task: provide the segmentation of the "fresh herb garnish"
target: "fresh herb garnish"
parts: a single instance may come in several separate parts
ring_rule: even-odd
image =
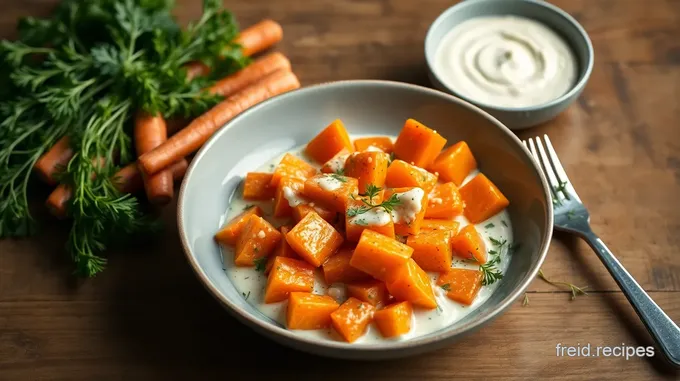
[[[527,293],[524,293],[524,297],[523,299],[522,306],[528,306],[529,304],[529,298]]]
[[[247,301],[250,296],[251,292],[252,291],[248,291],[247,295],[246,293],[242,293],[245,300]]]
[[[450,285],[451,284],[448,283],[444,284],[440,286],[443,290],[448,291],[450,291]]]
[[[492,255],[496,255],[499,253],[495,250],[488,250],[488,253]]]
[[[500,238],[502,239],[498,239],[491,237],[489,237],[489,239],[494,246],[501,247],[507,243],[507,240]]]
[[[259,272],[264,272],[266,268],[267,261],[267,257],[259,257],[261,258],[256,258],[254,261],[255,266],[255,270]]]
[[[344,168],[341,168],[336,170],[335,169],[334,174],[338,175],[343,176],[345,175],[345,171]]]
[[[492,223],[489,223],[483,227],[486,229],[494,228],[496,226]]]
[[[395,207],[401,203],[397,194],[392,194],[389,199],[386,200],[379,204],[374,204],[373,200],[379,193],[382,189],[370,183],[367,187],[367,191],[365,195],[369,200],[361,199],[360,200],[364,205],[357,207],[347,209],[347,217],[354,217],[363,214],[375,208],[383,208],[387,213],[391,213]]]
[[[505,220],[501,220],[501,224],[506,227],[508,227],[507,222],[506,224]]]
[[[558,281],[554,281],[547,278],[541,269],[539,269],[538,276],[543,280],[548,283],[557,287],[568,287],[572,293],[571,300],[575,300],[577,296],[582,295],[587,295],[586,288],[587,290],[588,286],[583,287],[579,287],[567,282]]]
[[[347,182],[347,178],[341,174],[333,173],[334,174],[330,174],[329,176],[340,182],[344,183]]]
[[[501,272],[495,265],[500,262],[500,256],[496,256],[484,264],[480,266],[480,271],[482,271],[482,285],[486,286],[490,285],[503,278],[503,274]]]

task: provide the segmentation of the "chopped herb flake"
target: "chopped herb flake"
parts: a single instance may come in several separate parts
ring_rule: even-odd
[[[254,260],[255,268],[256,271],[260,272],[264,272],[266,268],[267,258],[268,257],[261,257]]]
[[[440,286],[443,290],[448,291],[450,291],[450,285],[451,284],[448,283],[444,284]]]

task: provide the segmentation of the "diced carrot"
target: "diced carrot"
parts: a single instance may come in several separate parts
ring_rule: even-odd
[[[344,148],[336,154],[323,165],[321,169],[321,173],[344,173],[345,164],[347,159],[351,153],[345,148]]]
[[[457,302],[467,305],[471,305],[481,288],[483,275],[481,271],[468,269],[452,268],[447,273],[441,274],[437,282],[438,285],[445,290],[449,298]]]
[[[458,188],[452,181],[444,184],[437,184],[429,194],[428,199],[428,205],[425,216],[427,218],[432,218],[451,219],[463,213],[464,204]]]
[[[412,188],[398,188],[386,189],[384,199],[388,200],[395,194],[399,202],[394,208],[392,214],[395,227],[395,234],[400,235],[414,235],[420,232],[421,225],[425,215],[428,203],[428,199],[427,194],[420,188],[416,187]]]
[[[428,194],[435,186],[437,184],[438,176],[427,171],[421,168],[407,163],[401,160],[394,160],[388,168],[385,183],[388,187],[396,188],[397,187],[420,187]]]
[[[453,237],[451,241],[451,246],[453,251],[456,255],[466,259],[474,259],[481,264],[486,263],[486,245],[476,229],[474,225],[470,224],[461,229],[456,236]]]
[[[286,316],[287,328],[293,330],[312,330],[326,328],[331,325],[331,313],[338,309],[339,305],[332,297],[325,295],[319,295],[303,292],[291,292],[289,295]]]
[[[410,302],[406,301],[394,304],[393,304],[375,312],[374,319],[376,325],[383,336],[388,338],[402,335],[408,333],[411,328],[412,307]]]
[[[357,179],[336,174],[320,174],[308,179],[305,183],[303,194],[313,201],[318,202],[330,208],[336,212],[344,213],[351,195],[356,195],[358,191],[358,183]]]
[[[299,257],[286,241],[285,236],[292,228],[291,226],[283,225],[278,228],[282,237],[273,253],[268,257],[264,273],[267,274],[269,273],[276,257],[283,257],[299,259]]]
[[[330,257],[323,263],[322,268],[325,280],[327,284],[340,283],[346,283],[354,281],[369,279],[371,276],[351,266],[350,262],[354,249],[346,246],[340,248],[336,253]]]
[[[426,232],[438,230],[449,231],[454,237],[458,232],[460,224],[459,222],[451,220],[435,219],[425,219],[421,224],[421,228],[420,232]]]
[[[290,177],[283,177],[275,188],[276,190],[274,198],[274,216],[278,218],[291,216],[293,208],[301,204],[309,202],[302,195],[302,191],[304,187],[304,180],[302,179]]]
[[[317,170],[311,165],[300,158],[290,153],[286,153],[274,171],[270,185],[275,188],[283,177],[289,177],[304,180],[316,174]]]
[[[393,239],[378,233],[371,230],[364,230],[361,236],[350,261],[351,266],[369,274],[375,278],[380,280],[385,281],[389,273],[402,266],[406,263],[411,256],[413,252],[412,248]]]
[[[236,245],[240,234],[251,215],[263,216],[263,210],[258,206],[252,206],[235,217],[226,224],[215,236],[215,240],[225,245]]]
[[[415,262],[425,271],[444,272],[451,268],[452,260],[452,255],[451,242],[452,232],[443,230],[436,230],[429,232],[421,232],[416,235],[408,237],[406,244],[414,249],[412,257]]]
[[[310,212],[298,223],[294,227],[291,231],[286,234],[286,239],[295,252],[301,257],[314,266],[318,267],[338,249],[343,242],[343,237],[328,222],[324,220],[315,212]]]
[[[303,219],[307,214],[313,211],[315,212],[326,221],[332,224],[338,219],[338,213],[318,204],[314,203],[307,204],[301,204],[293,207],[292,212],[293,220],[297,223]]]
[[[383,152],[361,152],[350,155],[347,159],[344,171],[345,175],[354,178],[358,179],[358,192],[362,194],[366,193],[369,185],[373,185],[381,188],[384,186],[390,160],[389,155]]]
[[[470,172],[477,168],[477,163],[469,147],[466,142],[460,141],[440,153],[435,160],[433,164],[426,168],[433,172],[438,172],[441,179],[447,182],[453,182],[459,187]]]
[[[389,274],[389,278],[386,282],[387,290],[399,301],[409,301],[414,305],[430,309],[436,308],[437,304],[435,298],[430,279],[425,271],[411,258],[403,265],[393,271]]]
[[[359,138],[354,141],[354,146],[356,150],[360,152],[368,150],[372,146],[380,149],[384,152],[389,154],[393,151],[394,145],[392,139],[388,137],[382,136],[373,137]]]
[[[377,280],[366,280],[366,281],[350,283],[346,285],[349,296],[353,297],[365,302],[369,303],[375,307],[380,308],[385,305],[388,304],[390,297],[384,282]]]
[[[485,175],[480,173],[467,183],[460,188],[460,193],[465,204],[464,214],[471,223],[478,223],[484,221],[500,212],[509,205],[509,201],[497,187]]]
[[[331,315],[332,325],[344,340],[351,343],[355,341],[359,338],[364,335],[368,325],[372,320],[375,311],[375,307],[367,303],[354,298],[350,297],[336,310]]]
[[[244,183],[243,194],[243,198],[246,200],[269,200],[273,198],[275,194],[276,188],[270,186],[271,180],[273,176],[271,173],[249,172],[246,176]]]
[[[275,258],[271,271],[269,274],[265,290],[264,303],[273,303],[285,300],[291,292],[312,292],[314,287],[314,268],[307,263],[301,260],[279,256]]]
[[[413,119],[408,119],[398,137],[394,145],[394,153],[397,158],[422,168],[427,168],[435,159],[445,145],[447,140],[433,130]]]
[[[320,164],[325,163],[341,150],[346,149],[351,152],[355,151],[348,134],[341,120],[337,119],[332,122],[306,145],[305,154]]]
[[[349,200],[347,211],[345,214],[345,233],[347,241],[351,242],[355,242],[359,241],[361,235],[365,229],[371,230],[391,238],[395,238],[394,224],[390,213],[386,212],[383,208],[374,208],[362,214],[355,215],[350,212],[352,210],[357,210],[366,204],[358,200]],[[373,203],[381,203],[377,200],[374,200]]]
[[[277,230],[268,222],[261,217],[256,215],[251,215],[245,224],[237,242],[234,257],[234,263],[238,266],[255,266],[255,260],[269,256],[277,246],[282,238],[281,233]]]

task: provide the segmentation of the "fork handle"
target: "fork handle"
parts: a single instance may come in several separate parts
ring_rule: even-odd
[[[615,280],[625,295],[667,359],[676,367],[680,367],[680,329],[643,289],[628,272],[598,236],[590,232],[583,235],[586,241],[593,248],[604,265]]]

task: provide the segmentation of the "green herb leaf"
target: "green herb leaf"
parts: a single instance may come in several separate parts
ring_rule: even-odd
[[[486,229],[494,228],[496,226],[492,223],[489,223],[483,227]]]
[[[259,257],[261,258],[256,258],[254,261],[255,266],[255,270],[259,272],[264,272],[266,268],[267,258],[268,257]]]
[[[329,176],[340,182],[344,183],[347,182],[347,178],[346,177],[336,173],[332,173],[334,174],[330,174]]]
[[[450,292],[450,284],[447,283],[440,286],[443,290],[444,290],[448,292],[449,290]]]
[[[336,170],[335,169],[334,174],[342,176],[346,175],[345,174],[344,168],[341,168]]]
[[[502,225],[506,227],[508,227],[508,226],[505,220],[501,220]]]

